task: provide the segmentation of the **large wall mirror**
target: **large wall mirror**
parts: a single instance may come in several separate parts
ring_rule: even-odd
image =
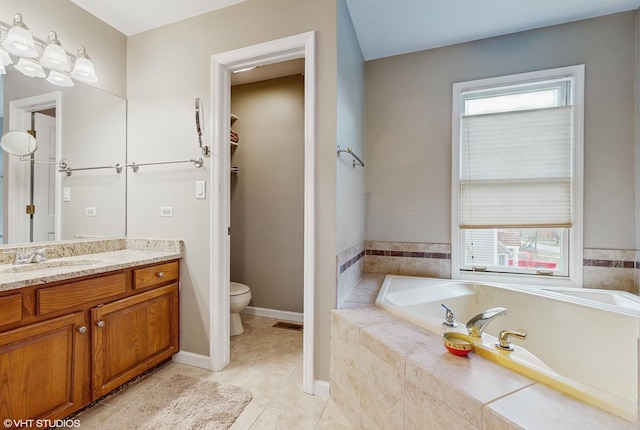
[[[9,244],[71,239],[81,237],[110,237],[126,235],[126,172],[115,168],[126,163],[126,125],[127,105],[126,100],[97,88],[78,82],[71,88],[57,87],[42,79],[27,77],[9,66],[6,75],[1,75],[2,117],[2,132],[36,130],[37,149],[32,155],[20,157],[1,151],[2,161],[2,243]]]

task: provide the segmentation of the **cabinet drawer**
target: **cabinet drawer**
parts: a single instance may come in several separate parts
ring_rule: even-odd
[[[37,290],[37,313],[41,315],[58,311],[63,309],[70,308],[86,303],[104,299],[127,292],[126,274],[122,272],[114,274],[103,276],[67,284],[44,288]]]
[[[149,267],[134,270],[134,289],[139,289],[177,280],[179,275],[179,262],[168,262],[170,263],[161,264]]]
[[[22,293],[14,294],[8,296],[0,297],[0,326],[13,323],[18,322],[22,320]]]

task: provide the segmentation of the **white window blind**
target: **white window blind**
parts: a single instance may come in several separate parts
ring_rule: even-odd
[[[550,108],[478,115],[461,116],[460,210],[460,228],[493,228],[570,227],[572,223],[572,183],[573,105]]]

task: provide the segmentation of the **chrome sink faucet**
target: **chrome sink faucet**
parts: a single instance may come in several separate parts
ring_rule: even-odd
[[[4,250],[3,253],[7,254],[11,253],[15,254],[15,256],[13,264],[16,265],[25,264],[38,263],[43,262],[47,260],[46,253],[46,248],[40,248],[31,252],[24,258],[20,251],[16,250]]]
[[[469,321],[466,325],[468,332],[470,336],[480,338],[483,332],[486,325],[494,319],[507,313],[507,309],[502,307],[495,307],[497,308],[492,308],[480,313],[469,320]]]

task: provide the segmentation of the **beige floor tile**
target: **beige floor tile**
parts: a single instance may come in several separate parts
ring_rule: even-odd
[[[317,425],[316,430],[353,430],[355,429],[341,412],[337,405],[333,401],[329,400],[325,409]]]
[[[106,427],[106,424],[117,409],[105,403],[101,403],[82,413],[75,417],[74,420],[78,420],[80,427],[84,430],[91,430],[95,429],[98,430]]]
[[[319,418],[309,416],[303,413],[292,412],[279,409],[272,406],[268,406],[259,417],[251,428],[251,430],[315,430]]]
[[[241,415],[238,417],[229,430],[249,430],[265,409],[267,407],[266,404],[260,404],[256,401],[252,401],[245,408]]]
[[[111,396],[77,416],[83,430],[101,429],[108,425],[109,417],[117,413],[128,401],[151,389],[164,378],[179,374],[241,386],[252,393],[253,399],[230,429],[235,430],[277,429],[296,430],[315,429],[317,423],[326,411],[327,399],[305,394],[302,389],[302,332],[272,327],[277,321],[276,319],[245,315],[241,315],[245,330],[243,334],[231,338],[231,362],[223,371],[215,372],[174,362],[169,363]],[[331,429],[328,423],[337,421],[335,411],[325,416],[322,429]],[[332,427],[338,429],[350,427]]]

